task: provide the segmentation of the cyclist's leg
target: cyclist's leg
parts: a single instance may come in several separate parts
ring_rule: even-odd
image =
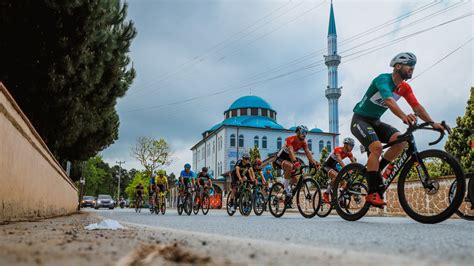
[[[375,126],[375,130],[378,136],[382,143],[386,143],[391,142],[396,140],[400,134],[398,130],[391,126],[385,123],[378,121]],[[389,148],[384,154],[380,165],[379,166],[379,170],[383,170],[386,165],[398,157],[403,151],[407,144],[406,142],[402,142],[394,145]]]
[[[286,160],[283,160],[281,164],[283,171],[284,171],[282,183],[283,183],[285,191],[287,195],[291,195],[291,190],[289,182],[290,182],[291,177],[291,173],[293,169],[293,165],[290,161]]]
[[[379,186],[382,182],[379,171],[379,158],[382,153],[382,144],[379,139],[376,132],[373,123],[375,121],[369,121],[357,115],[354,115],[351,122],[351,131],[354,136],[359,140],[359,142],[369,150],[369,155],[367,163],[367,170],[368,193],[371,194],[378,192]]]

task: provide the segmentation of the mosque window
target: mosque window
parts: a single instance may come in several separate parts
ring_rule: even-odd
[[[262,138],[262,148],[265,149],[267,148],[267,137],[265,136],[263,137]]]
[[[244,136],[243,135],[239,135],[239,147],[244,147]]]
[[[321,153],[324,147],[324,142],[325,141],[321,140],[319,142],[319,152]]]
[[[230,137],[230,145],[231,147],[235,147],[236,145],[236,137],[233,133]]]
[[[256,136],[254,138],[254,147],[257,147],[258,149],[259,145],[259,138],[260,137]]]
[[[277,139],[277,149],[280,150],[282,146],[282,139],[283,138],[279,137]]]

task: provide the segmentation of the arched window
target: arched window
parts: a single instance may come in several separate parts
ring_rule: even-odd
[[[330,141],[327,141],[327,145],[328,151],[330,154],[332,151],[332,147],[330,146],[332,146]]]
[[[321,153],[324,147],[324,142],[325,141],[321,140],[319,142],[319,152]]]
[[[262,138],[262,148],[265,149],[267,148],[267,137],[265,136],[263,137]]]
[[[259,145],[259,138],[260,137],[256,136],[254,138],[254,147],[257,147],[258,149]]]
[[[244,147],[244,136],[243,135],[239,135],[239,147]]]
[[[230,164],[230,170],[228,171],[232,171],[234,169],[235,165],[235,161],[231,161]]]
[[[312,150],[312,140],[310,140],[312,139],[308,140],[308,148],[311,152]]]
[[[231,147],[235,147],[236,145],[236,138],[234,134],[231,134],[230,139],[230,145]]]
[[[282,146],[282,139],[283,138],[279,137],[277,139],[277,149],[280,150]]]

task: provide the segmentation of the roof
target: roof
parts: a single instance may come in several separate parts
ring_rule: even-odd
[[[328,31],[328,35],[337,35],[336,32],[336,27],[334,15],[333,6],[332,1],[331,3],[330,14],[329,27]]]
[[[261,98],[257,96],[244,96],[234,101],[227,111],[236,109],[245,108],[255,108],[268,109],[274,111],[272,108],[266,101]]]
[[[310,132],[315,133],[319,133],[324,132],[320,129],[318,128],[314,128],[310,130]]]
[[[214,126],[210,129],[207,131],[214,131],[218,129],[220,127],[224,125],[233,126],[239,126],[259,128],[285,129],[285,128],[272,119],[267,117],[259,116],[238,116],[240,117],[235,117],[226,119],[222,122]]]
[[[292,126],[294,127],[290,127],[289,130],[294,131],[296,130],[296,126]]]

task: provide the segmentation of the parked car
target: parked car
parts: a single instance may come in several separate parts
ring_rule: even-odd
[[[99,194],[94,207],[95,209],[104,208],[114,209],[115,205],[115,203],[111,196],[110,195],[100,194]]]
[[[81,201],[81,208],[88,207],[94,207],[96,202],[96,198],[92,196],[83,196],[82,200]]]

